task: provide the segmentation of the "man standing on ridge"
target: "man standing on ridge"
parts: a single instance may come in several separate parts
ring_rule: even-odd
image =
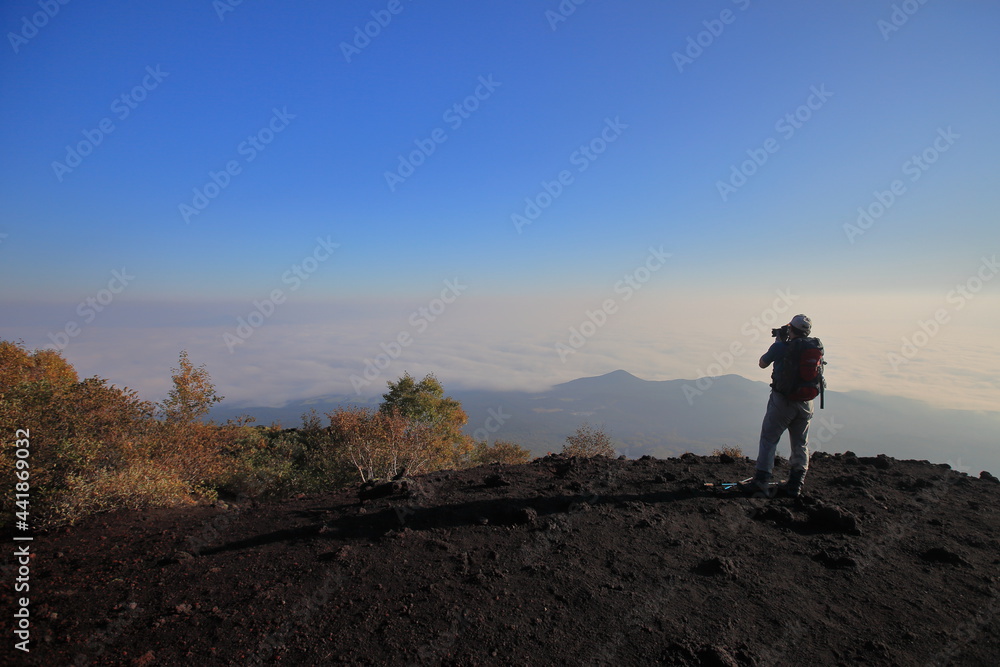
[[[783,490],[786,494],[795,497],[800,495],[809,464],[808,431],[813,412],[812,399],[822,391],[825,385],[822,373],[823,345],[818,339],[810,337],[812,324],[809,317],[799,313],[787,325],[771,332],[777,339],[760,359],[759,365],[763,370],[773,363],[771,391],[761,430],[755,477],[742,487],[746,493],[771,495],[769,491],[777,445],[782,435],[787,429],[791,443],[790,471],[788,480]]]

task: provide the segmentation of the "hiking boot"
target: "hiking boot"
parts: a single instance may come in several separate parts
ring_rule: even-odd
[[[796,469],[790,471],[789,477],[782,489],[783,494],[790,497],[800,497],[804,484],[804,480],[807,471],[802,469]]]
[[[755,497],[770,497],[771,493],[770,482],[773,474],[765,471],[756,470],[754,478],[745,484],[740,484],[740,490],[746,494]]]

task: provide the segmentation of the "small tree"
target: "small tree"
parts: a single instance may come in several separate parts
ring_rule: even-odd
[[[414,422],[397,412],[387,413],[360,407],[339,408],[328,414],[330,421],[330,434],[342,456],[359,473],[362,482],[379,479],[390,479],[419,473],[427,469],[432,469],[436,454],[433,441],[426,427]]]
[[[227,462],[222,452],[229,450],[238,432],[238,427],[219,427],[201,421],[213,405],[223,400],[216,392],[210,376],[204,365],[195,368],[186,350],[180,353],[178,368],[172,369],[173,387],[158,408],[164,420],[157,424],[151,455],[166,466],[176,477],[192,487],[207,488],[221,483]]]
[[[615,451],[610,438],[601,428],[594,428],[589,423],[585,423],[572,435],[566,437],[567,443],[563,448],[562,453],[569,456],[592,457],[598,456],[611,457],[615,456]]]
[[[167,423],[189,424],[207,415],[212,405],[222,401],[224,397],[217,396],[214,385],[208,372],[204,365],[196,368],[188,358],[188,354],[186,350],[180,352],[179,367],[172,369],[173,389],[169,391],[168,398],[160,405]]]
[[[476,444],[471,456],[472,465],[481,465],[494,463],[509,464],[523,464],[529,461],[531,454],[529,450],[513,442],[498,440],[491,446],[485,441],[481,441]]]
[[[473,448],[472,439],[462,433],[462,428],[468,421],[467,415],[457,400],[445,396],[443,387],[433,374],[428,374],[419,383],[407,373],[397,381],[388,383],[389,390],[383,397],[379,410],[383,415],[398,414],[408,419],[412,424],[421,426],[425,437],[430,439],[431,449],[436,453],[428,463],[429,469],[438,469],[451,466],[458,467],[469,460]]]

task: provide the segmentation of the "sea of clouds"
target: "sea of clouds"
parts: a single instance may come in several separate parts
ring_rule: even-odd
[[[731,373],[766,382],[770,374],[756,363],[771,342],[770,327],[783,324],[799,311],[809,314],[827,350],[829,388],[841,391],[860,390],[923,400],[937,407],[1000,411],[1000,358],[994,336],[1000,325],[1000,300],[984,294],[959,309],[937,294],[829,296],[778,288],[769,294],[693,293],[645,290],[626,296],[613,290],[585,295],[540,294],[505,296],[476,294],[472,288],[444,298],[439,290],[420,298],[371,300],[287,301],[267,316],[249,319],[252,303],[114,303],[91,322],[83,323],[61,351],[83,377],[99,375],[150,400],[163,400],[170,387],[170,375],[181,350],[187,350],[193,362],[206,365],[220,393],[234,406],[281,405],[291,400],[331,394],[374,397],[405,372],[418,377],[434,372],[448,390],[475,388],[541,390],[558,383],[621,369],[647,380],[690,379]],[[24,342],[30,348],[53,347],[53,335],[76,317],[74,304],[6,304],[0,338]],[[238,345],[231,344],[241,319],[248,324]]]

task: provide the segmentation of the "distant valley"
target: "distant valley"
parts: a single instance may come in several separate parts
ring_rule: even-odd
[[[693,380],[646,381],[620,369],[598,377],[583,378],[560,384],[544,392],[469,390],[447,392],[461,402],[469,418],[465,432],[479,439],[515,441],[538,455],[561,450],[567,436],[585,422],[605,428],[619,452],[632,459],[647,454],[659,458],[675,456],[687,451],[702,455],[722,446],[740,447],[747,456],[756,456],[758,434],[769,392],[768,384],[733,375]],[[826,408],[820,411],[818,399],[809,440],[813,451],[853,451],[862,455],[886,454],[898,458],[924,459],[938,463],[950,463],[955,469],[975,475],[982,469],[1000,473],[1000,412],[975,412],[935,409],[919,401],[856,391],[846,393],[827,391]],[[314,409],[322,415],[342,405],[366,404],[375,407],[380,399],[360,400],[353,396],[326,396],[292,402],[280,408],[219,406],[210,416],[219,421],[246,414],[254,416],[259,424],[280,423],[287,428],[300,425],[302,414]],[[787,435],[779,446],[779,454],[788,455]]]

